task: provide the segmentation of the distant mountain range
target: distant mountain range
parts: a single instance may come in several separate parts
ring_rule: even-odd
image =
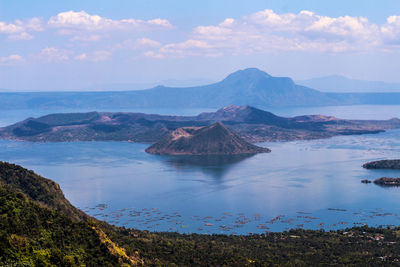
[[[356,93],[375,92],[400,92],[400,83],[390,83],[379,81],[369,81],[353,79],[338,75],[330,75],[332,76],[327,76],[305,80],[297,81],[297,83],[306,86],[319,90],[323,92],[332,92],[347,93],[352,92]]]
[[[249,106],[229,106],[213,112],[202,113],[196,116],[170,116],[140,113],[104,112],[72,113],[52,114],[38,118],[31,118],[0,129],[0,139],[24,140],[38,142],[92,141],[123,141],[152,143],[157,142],[175,130],[182,127],[196,127],[207,126],[217,122],[221,122],[237,135],[246,141],[251,143],[271,141],[283,141],[326,138],[337,135],[375,133],[390,129],[400,129],[400,120],[396,119],[376,121],[372,120],[344,120],[333,117],[316,115],[301,116],[290,118],[280,117],[266,111]]]
[[[159,86],[178,87],[191,87],[212,83],[215,82],[209,79],[196,78],[198,79],[179,80],[173,79],[163,80],[158,82],[136,83],[113,83],[97,84],[83,89],[83,91],[120,91],[143,90]]]
[[[287,77],[274,77],[258,69],[251,68],[240,70],[229,75],[221,81],[210,85],[187,87],[182,88],[159,86],[145,90],[111,92],[51,92],[29,93],[0,93],[0,109],[53,109],[74,108],[99,109],[148,108],[152,107],[165,108],[216,108],[231,105],[249,105],[259,107],[283,107],[306,106],[346,105],[369,104],[400,104],[400,93],[326,93],[296,84],[293,80]]]

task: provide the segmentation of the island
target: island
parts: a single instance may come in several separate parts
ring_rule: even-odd
[[[38,118],[30,118],[6,127],[0,128],[0,139],[19,140],[37,142],[62,142],[85,141],[122,141],[146,143],[154,143],[169,135],[178,128],[187,127],[199,127],[212,125],[216,122],[221,122],[234,133],[249,143],[320,139],[339,135],[372,134],[394,129],[400,129],[400,119],[380,120],[345,120],[330,116],[316,115],[309,115],[293,117],[281,117],[270,112],[249,106],[236,106],[232,105],[220,109],[214,112],[205,112],[195,116],[178,116],[124,112],[99,112],[51,114]]]
[[[270,149],[257,146],[247,142],[235,134],[219,121],[211,125],[200,127],[187,127],[179,128],[156,143],[147,148],[146,152],[151,154],[166,155],[234,155],[247,154],[266,153],[270,152]]]
[[[363,167],[363,168],[370,169],[400,169],[400,160],[398,159],[394,159],[390,160],[382,160],[369,162],[364,164]]]
[[[382,177],[380,178],[375,180],[374,183],[378,185],[389,186],[400,186],[400,178],[392,178],[386,177]]]

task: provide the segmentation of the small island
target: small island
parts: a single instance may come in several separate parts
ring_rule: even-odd
[[[369,162],[364,164],[363,167],[363,168],[370,169],[400,169],[400,160],[398,159],[395,159],[391,160],[382,160]]]
[[[392,178],[386,177],[382,177],[380,178],[375,180],[374,183],[378,185],[389,186],[400,186],[400,178]]]
[[[166,155],[233,155],[246,154],[267,153],[272,151],[270,149],[257,146],[250,143],[235,134],[219,121],[211,125],[202,127],[185,127],[179,128],[168,135],[156,143],[147,148],[146,152],[151,154]]]

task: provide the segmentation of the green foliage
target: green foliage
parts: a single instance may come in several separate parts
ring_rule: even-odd
[[[0,162],[0,185],[4,185],[13,190],[16,190],[25,194],[31,199],[47,206],[50,208],[60,211],[69,216],[76,221],[85,220],[89,217],[81,211],[72,206],[64,196],[58,184],[51,180],[42,177],[20,166],[4,162]]]
[[[79,266],[84,264],[90,266],[114,266],[119,264],[118,257],[111,254],[106,246],[101,241],[98,235],[91,225],[85,222],[75,222],[67,216],[57,211],[45,207],[28,199],[24,194],[5,187],[0,187],[0,263],[7,262],[23,262],[31,264],[34,266]]]
[[[321,266],[341,266],[345,265],[364,266],[371,266],[394,265],[398,262],[400,251],[398,233],[400,229],[381,229],[364,227],[347,229],[348,230],[327,232],[316,230],[293,230],[286,232],[261,235],[233,236],[221,235],[208,235],[192,234],[188,235],[175,233],[154,233],[114,227],[104,223],[100,226],[105,230],[109,237],[127,249],[128,254],[138,251],[145,264],[167,266],[172,263],[181,266]],[[385,237],[379,241],[375,239],[381,236]]]

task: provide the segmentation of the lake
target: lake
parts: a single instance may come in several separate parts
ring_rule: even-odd
[[[143,151],[149,145],[124,142],[29,143],[0,140],[0,160],[19,164],[59,183],[64,193],[71,203],[97,218],[117,225],[152,231],[173,231],[184,232],[242,234],[286,230],[292,228],[321,229],[331,230],[366,224],[373,226],[400,224],[400,188],[381,187],[374,184],[361,184],[361,180],[366,178],[371,180],[384,176],[400,177],[400,171],[384,170],[365,170],[360,166],[367,161],[390,158],[400,158],[400,129],[374,135],[342,136],[320,140],[258,144],[272,149],[272,153],[255,155],[250,157],[176,157],[149,155]],[[325,113],[327,108],[315,110],[314,114],[336,115],[349,112],[349,117],[359,114],[360,119],[367,118],[372,111],[376,111],[374,118],[391,118],[400,114],[400,106],[391,106],[371,109],[365,106],[341,107],[334,113]],[[16,112],[8,111],[0,116],[0,121],[8,121],[7,112],[23,117],[23,111]],[[298,115],[296,110],[281,110],[281,115],[292,113]],[[196,114],[198,111],[181,111],[181,114]],[[25,118],[27,114],[42,111],[26,111]]]

